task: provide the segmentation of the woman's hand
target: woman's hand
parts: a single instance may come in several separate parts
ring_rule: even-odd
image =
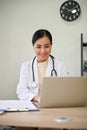
[[[40,102],[40,96],[36,96],[31,100],[35,102]]]

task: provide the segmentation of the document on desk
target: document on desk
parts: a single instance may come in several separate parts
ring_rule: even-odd
[[[35,111],[39,109],[31,102],[32,101],[27,100],[0,100],[0,109],[3,109],[5,111]]]

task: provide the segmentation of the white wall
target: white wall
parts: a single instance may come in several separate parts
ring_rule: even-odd
[[[87,41],[87,31],[86,27],[87,19],[87,0],[78,0],[76,1],[79,2],[82,11],[81,15],[76,21],[72,22],[67,22],[63,20],[60,16],[59,11],[60,5],[65,1],[63,0],[0,0],[0,99],[12,99],[17,98],[16,95],[16,87],[19,79],[19,75],[20,67],[21,63],[26,60],[30,60],[34,55],[31,41],[33,33],[38,29],[43,28],[47,29],[52,33],[53,37],[53,49],[52,53],[57,59],[61,59],[65,64],[69,72],[70,76],[80,76],[80,59],[81,61],[80,54],[80,33],[84,33],[85,40]]]

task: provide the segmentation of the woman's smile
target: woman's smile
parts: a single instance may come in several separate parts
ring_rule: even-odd
[[[48,37],[46,36],[45,36],[41,38],[36,41],[34,45],[34,50],[36,54],[38,62],[43,62],[47,60],[51,52],[52,45]]]

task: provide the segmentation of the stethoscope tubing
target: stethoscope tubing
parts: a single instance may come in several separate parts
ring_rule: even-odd
[[[53,69],[51,71],[51,76],[55,75],[54,74],[54,72],[56,77],[57,75],[57,71],[55,70],[54,59],[55,59],[51,54],[50,56],[52,60],[53,65]],[[35,81],[34,68],[34,62],[36,58],[36,56],[35,56],[32,62],[32,70],[33,78],[33,82],[35,82]]]

